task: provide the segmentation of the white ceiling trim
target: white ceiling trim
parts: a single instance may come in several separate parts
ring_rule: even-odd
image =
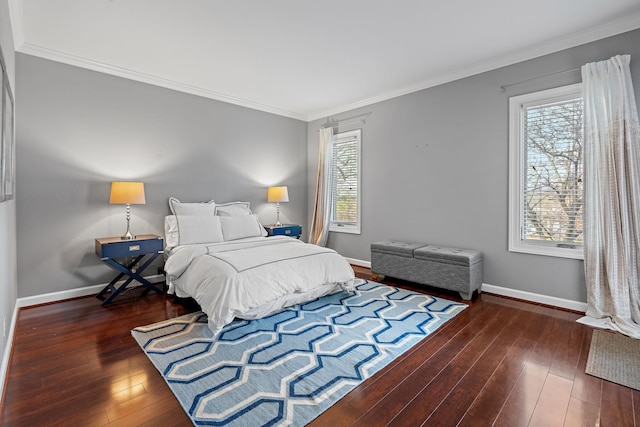
[[[171,80],[125,68],[102,63],[78,56],[72,55],[25,42],[17,48],[18,52],[99,72],[149,84],[228,103],[274,114],[300,120],[307,121],[307,115],[289,111],[273,106],[234,97],[226,94]]]
[[[487,60],[456,72],[432,78],[402,89],[385,93],[374,97],[350,104],[309,114],[307,120],[311,121],[324,118],[341,113],[412,93],[471,76],[560,51],[640,28],[640,13],[629,15],[619,20],[585,31],[576,33],[549,43],[540,44],[509,54]],[[610,58],[601,58],[605,60]]]
[[[13,33],[14,46],[14,50],[18,51],[18,47],[22,45],[24,41],[23,18],[22,5],[21,1],[17,0],[9,0],[8,3],[9,12],[9,16]]]
[[[20,0],[8,0],[9,9],[16,51],[58,62],[128,79],[245,107],[307,122],[320,119],[394,98],[467,77],[580,45],[625,32],[640,28],[640,12],[632,14],[613,22],[546,43],[534,46],[487,60],[456,72],[443,74],[400,89],[384,93],[349,104],[305,114],[232,96],[227,94],[136,71],[99,62],[86,58],[69,54],[26,42],[24,38],[22,5]]]

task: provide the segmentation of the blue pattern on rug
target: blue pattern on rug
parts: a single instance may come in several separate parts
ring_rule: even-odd
[[[466,305],[427,295],[364,280],[353,292],[344,292],[320,298],[309,303],[293,306],[265,318],[251,321],[237,320],[228,325],[215,338],[208,327],[206,315],[200,312],[133,329],[132,334],[164,378],[195,425],[254,426],[290,425],[303,426],[315,418],[354,388],[464,309]]]

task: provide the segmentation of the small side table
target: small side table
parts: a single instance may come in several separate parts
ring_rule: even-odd
[[[111,294],[103,301],[102,306],[108,304],[130,284],[134,279],[147,288],[145,292],[151,290],[163,295],[163,291],[141,276],[142,272],[161,254],[164,252],[164,247],[163,238],[153,234],[148,235],[139,235],[130,240],[124,240],[120,237],[116,237],[100,238],[95,240],[95,251],[98,257],[107,264],[120,272],[110,283],[97,294],[97,298],[102,299],[107,291],[111,290]],[[125,264],[116,259],[126,257],[135,257],[131,263]],[[150,255],[145,262],[138,266],[134,273],[133,269],[146,255]],[[125,275],[129,277],[119,287],[115,284]]]
[[[273,225],[269,225],[265,226],[269,236],[282,235],[287,236],[294,237],[298,239],[301,237],[302,232],[302,228],[300,225],[290,224],[284,224],[280,226]]]

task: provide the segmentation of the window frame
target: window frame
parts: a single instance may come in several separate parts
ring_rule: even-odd
[[[524,128],[525,108],[532,105],[542,104],[569,100],[577,96],[583,99],[582,83],[578,83],[551,89],[514,96],[509,98],[509,214],[508,251],[513,252],[576,259],[584,259],[583,245],[577,245],[573,248],[559,246],[555,244],[541,241],[537,242],[523,239],[522,232],[524,225],[524,207],[525,199],[524,190],[526,170],[526,154]]]
[[[362,129],[356,129],[356,130],[341,132],[334,135],[332,139],[332,160],[334,154],[336,145],[342,140],[355,137],[357,150],[357,202],[357,220],[356,224],[337,221],[334,218],[334,208],[335,204],[334,195],[335,194],[333,177],[334,173],[333,164],[333,159],[331,165],[330,172],[332,177],[330,186],[331,198],[331,207],[329,229],[330,232],[334,232],[354,234],[361,234],[361,219],[362,203],[361,194],[362,170],[361,166],[362,142]]]

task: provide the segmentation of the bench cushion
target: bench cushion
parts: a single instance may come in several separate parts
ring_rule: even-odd
[[[482,261],[482,256],[481,252],[474,250],[454,248],[445,247],[433,245],[424,245],[414,250],[414,258],[449,264],[465,266],[469,266]]]
[[[371,244],[371,251],[374,252],[387,254],[406,257],[410,258],[414,257],[414,251],[419,248],[426,246],[422,243],[414,243],[398,241],[390,241],[384,241],[376,242]]]

